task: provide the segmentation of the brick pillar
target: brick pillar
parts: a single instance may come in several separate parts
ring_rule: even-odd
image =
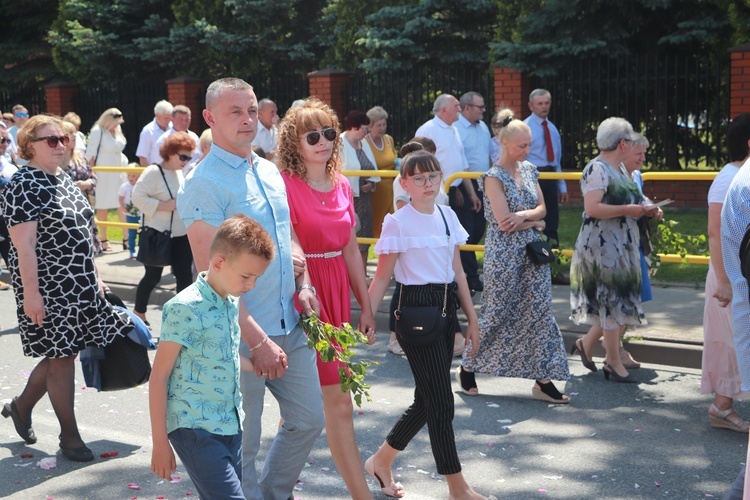
[[[350,78],[348,73],[333,69],[326,69],[308,73],[309,85],[309,95],[316,97],[330,106],[335,110],[341,122],[349,111],[348,99],[349,95],[349,86]]]
[[[517,117],[526,118],[530,113],[527,103],[529,94],[531,90],[528,76],[514,69],[503,67],[494,67],[494,100],[496,108],[493,112],[506,107],[512,109]]]
[[[74,97],[79,89],[74,83],[62,81],[49,84],[45,86],[46,102],[46,113],[62,116],[71,111],[74,111]]]
[[[750,43],[730,48],[731,55],[730,76],[730,108],[729,117],[733,118],[742,113],[750,112]]]
[[[204,81],[190,76],[182,76],[166,81],[168,94],[167,100],[174,105],[184,105],[191,109],[191,120],[190,129],[199,135],[207,126],[203,120],[202,116],[202,112],[205,106],[205,99],[206,85]]]

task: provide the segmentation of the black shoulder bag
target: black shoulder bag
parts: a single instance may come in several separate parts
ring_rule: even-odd
[[[444,295],[442,310],[437,306],[401,306],[401,299],[403,295],[403,283],[401,287],[398,306],[394,313],[396,321],[396,331],[401,340],[412,345],[425,346],[433,344],[441,340],[445,336],[448,320],[446,311],[447,305],[448,283],[448,275],[451,262],[450,233],[445,216],[437,204],[436,207],[444,222],[449,253],[446,267]]]
[[[161,267],[167,266],[171,264],[171,247],[172,233],[171,233],[174,211],[170,214],[170,229],[162,232],[145,225],[145,216],[143,217],[139,241],[139,248],[137,256],[137,260],[148,266]],[[174,199],[161,166],[157,165],[166,185],[170,198]]]

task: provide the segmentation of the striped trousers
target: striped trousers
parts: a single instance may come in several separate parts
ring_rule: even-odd
[[[446,311],[449,319],[448,327],[440,341],[428,346],[417,346],[407,343],[397,334],[399,342],[405,353],[415,381],[414,401],[402,415],[393,427],[386,438],[387,443],[396,450],[403,451],[414,436],[427,424],[431,446],[438,473],[442,475],[459,473],[462,469],[457,454],[452,421],[454,416],[454,397],[451,384],[451,368],[453,352],[454,334],[457,330],[458,322],[456,314],[456,283],[450,283],[448,289],[448,298]],[[407,306],[420,306],[437,305],[442,307],[444,295],[444,284],[439,284],[404,286],[400,304]]]

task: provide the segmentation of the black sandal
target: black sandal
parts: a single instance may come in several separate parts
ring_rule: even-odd
[[[533,399],[558,404],[569,404],[570,400],[568,399],[564,399],[564,395],[557,389],[551,381],[544,383],[536,379],[536,383],[541,389],[532,388],[532,395]]]
[[[472,372],[465,371],[461,364],[456,370],[456,380],[459,384],[461,392],[469,396],[477,396],[479,393],[478,388],[476,383],[475,374]]]

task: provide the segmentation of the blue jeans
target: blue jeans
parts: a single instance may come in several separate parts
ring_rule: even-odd
[[[228,436],[219,435],[200,429],[179,428],[167,434],[175,451],[188,473],[201,499],[235,499],[240,500],[245,498],[242,492],[242,433]]]
[[[128,246],[130,255],[134,255],[137,253],[136,248],[136,243],[137,229],[128,229]],[[140,223],[140,216],[126,215],[126,221],[129,223]]]
[[[246,414],[243,437],[243,491],[247,500],[286,499],[293,495],[293,488],[315,442],[325,426],[323,403],[317,370],[315,352],[307,347],[307,337],[299,325],[286,336],[269,336],[269,338],[282,348],[288,357],[288,368],[281,379],[267,380],[250,372],[241,372],[241,389],[243,396],[243,408]],[[280,415],[284,422],[273,441],[267,455],[263,470],[258,478],[255,466],[255,461],[260,445],[264,393],[267,387],[279,403]],[[243,341],[239,354],[249,355],[249,347]]]

